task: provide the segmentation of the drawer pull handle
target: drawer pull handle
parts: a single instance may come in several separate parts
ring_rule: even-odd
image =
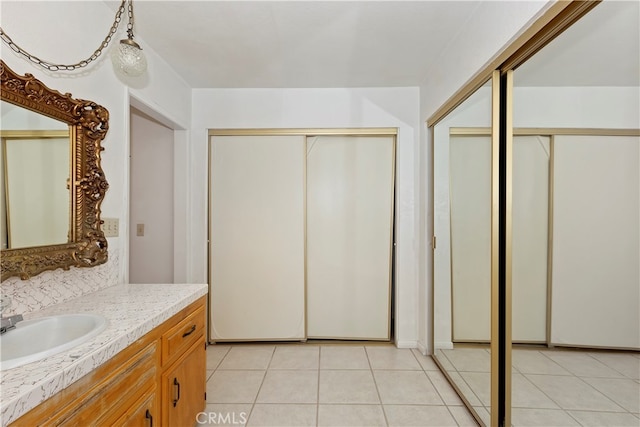
[[[183,333],[182,337],[184,338],[192,334],[196,329],[196,325],[194,324],[188,332]]]
[[[153,427],[153,418],[149,409],[146,410],[145,418],[149,420],[149,427]]]
[[[177,378],[174,377],[174,381],[173,383],[175,388],[176,386],[178,387],[173,389],[176,390],[177,390],[177,396],[173,401],[173,406],[175,407],[177,404],[180,398],[180,384],[177,379]],[[176,394],[173,395],[176,396]]]

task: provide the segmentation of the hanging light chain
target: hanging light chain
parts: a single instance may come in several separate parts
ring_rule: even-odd
[[[42,60],[36,56],[29,53],[16,44],[6,33],[0,26],[0,38],[15,52],[23,56],[30,61],[50,71],[71,71],[85,67],[98,58],[109,44],[116,33],[125,10],[125,5],[128,1],[128,10],[129,22],[127,26],[127,31],[129,38],[133,38],[133,10],[131,0],[123,0],[116,13],[114,21],[107,35],[100,45],[90,57],[77,63],[69,65],[61,64],[56,64]]]
[[[129,1],[128,6],[128,16],[127,31],[128,37],[129,39],[133,39],[134,35],[133,33],[134,21],[133,8],[132,3],[133,2]]]

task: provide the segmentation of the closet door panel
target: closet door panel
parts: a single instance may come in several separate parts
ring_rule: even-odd
[[[512,213],[513,217],[512,238],[512,340],[516,342],[537,342],[546,343],[548,271],[548,243],[550,138],[546,136],[515,136],[513,147],[513,200]]]
[[[450,182],[453,338],[455,342],[486,342],[490,341],[491,255],[491,172],[490,168],[491,142],[489,136],[452,136],[450,142]],[[516,136],[514,140],[513,167],[513,273],[513,342],[546,342],[548,230],[549,138],[538,136]]]
[[[551,342],[555,344],[603,347],[640,348],[640,195],[639,138],[620,136],[556,136],[554,143],[554,190]]]
[[[307,333],[310,338],[373,339],[390,339],[390,322],[391,245],[393,217],[394,139],[390,137],[347,137],[323,136],[309,138],[307,145],[307,322]]]
[[[453,340],[457,342],[490,342],[491,309],[491,141],[489,136],[452,136],[450,140],[450,192],[451,214],[451,257],[452,281]]]
[[[304,275],[304,178],[305,138],[300,136],[214,136],[211,141],[210,212],[210,274],[211,340],[296,340],[305,338],[304,319],[305,296]]]

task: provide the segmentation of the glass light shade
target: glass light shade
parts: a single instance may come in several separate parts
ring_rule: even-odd
[[[122,72],[125,76],[137,77],[141,75],[146,71],[147,65],[146,57],[142,51],[142,49],[133,42],[133,44],[122,41],[112,48],[111,57],[114,68],[118,71]]]

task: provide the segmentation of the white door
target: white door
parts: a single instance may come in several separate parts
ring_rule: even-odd
[[[512,340],[521,343],[547,343],[548,252],[549,240],[548,235],[549,203],[550,136],[515,136],[513,147],[512,248]]]
[[[390,299],[394,179],[394,137],[319,136],[309,138],[307,145],[307,330],[309,338],[365,339],[390,339]]]
[[[305,338],[305,298],[304,275],[305,256],[304,199],[305,136],[213,136],[210,145],[210,264],[210,339],[214,341],[235,340],[297,340]]]
[[[599,347],[640,348],[640,150],[640,138],[621,136],[556,136],[554,143],[553,244],[551,342],[555,344]]]
[[[451,260],[451,277],[453,341],[490,341],[491,335],[491,154],[491,140],[489,136],[451,136],[449,151],[450,182]]]

